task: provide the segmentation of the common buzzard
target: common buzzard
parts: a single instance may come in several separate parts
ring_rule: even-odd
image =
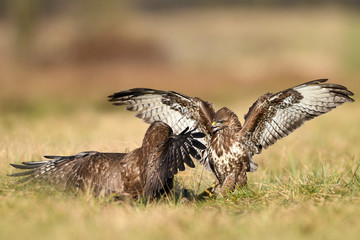
[[[19,169],[28,169],[28,171],[11,174],[10,176],[28,176],[26,180],[30,179],[43,180],[53,185],[59,185],[65,189],[73,188],[83,190],[92,190],[95,195],[108,195],[113,194],[121,197],[126,196],[136,198],[145,196],[148,199],[153,199],[172,189],[174,176],[177,172],[185,170],[185,164],[192,168],[195,166],[190,156],[201,159],[197,149],[205,150],[205,146],[197,140],[204,137],[203,133],[191,131],[186,128],[181,132],[175,135],[170,126],[163,122],[154,121],[150,126],[145,134],[141,147],[136,149],[129,153],[103,153],[95,151],[82,152],[72,156],[45,156],[45,158],[52,159],[47,161],[31,162],[23,162],[22,165],[12,164],[10,165]]]
[[[156,121],[162,121],[166,123],[177,133],[181,132],[185,127],[195,128],[206,135],[202,142],[207,148],[201,151],[201,157],[200,161],[206,168],[214,173],[219,183],[217,189],[222,195],[228,190],[233,190],[236,185],[244,186],[247,182],[247,172],[257,171],[257,164],[252,161],[252,155],[260,153],[278,140],[288,135],[300,126],[306,121],[323,114],[346,102],[353,102],[354,100],[348,96],[354,95],[346,87],[336,84],[325,83],[328,79],[320,79],[305,83],[295,87],[284,90],[275,94],[267,93],[260,97],[250,108],[245,117],[244,125],[242,126],[236,114],[224,107],[215,112],[213,105],[196,97],[191,97],[175,92],[141,88],[136,88],[115,93],[108,98],[115,105],[127,105],[126,109],[139,112],[135,115],[148,123]]]

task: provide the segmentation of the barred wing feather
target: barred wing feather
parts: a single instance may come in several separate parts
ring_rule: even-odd
[[[190,97],[174,92],[169,92],[158,90],[142,88],[135,88],[132,89],[115,93],[109,96],[109,101],[113,102],[114,105],[126,105],[126,109],[130,111],[137,111],[136,117],[143,119],[143,121],[150,124],[156,121],[161,121],[167,123],[172,129],[175,134],[180,134],[187,126],[191,129],[196,128],[197,120],[194,111],[198,111],[198,107],[194,101]]]
[[[327,79],[319,79],[285,90],[275,94],[266,94],[259,98],[249,110],[248,114],[245,115],[245,123],[242,132],[242,136],[245,143],[249,148],[252,155],[260,153],[262,148],[267,148],[278,140],[288,135],[307,121],[328,112],[344,103],[354,101],[350,96],[354,95],[346,87],[336,84],[326,84]]]

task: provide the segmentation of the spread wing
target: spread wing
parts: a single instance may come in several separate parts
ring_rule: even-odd
[[[78,188],[85,190],[88,187],[92,187],[95,194],[101,194],[99,193],[109,194],[114,192],[118,192],[121,187],[118,183],[121,183],[121,176],[112,176],[121,173],[109,170],[109,165],[111,169],[111,160],[122,159],[126,154],[118,153],[102,153],[94,151],[89,151],[87,152],[83,152],[70,156],[44,156],[50,160],[46,161],[30,162],[24,162],[20,165],[16,164],[10,164],[17,169],[28,170],[12,174],[9,176],[27,176],[20,181],[36,180],[48,182],[53,185],[58,185],[65,189]],[[120,181],[112,181],[115,179]]]
[[[109,101],[116,105],[120,106],[125,105],[127,110],[132,111],[137,111],[135,116],[150,124],[156,121],[160,121],[169,125],[175,134],[179,134],[187,128],[192,129],[206,134],[205,138],[199,140],[208,148],[200,152],[201,158],[199,162],[204,165],[206,169],[210,170],[208,157],[210,153],[209,148],[211,136],[211,123],[215,112],[213,106],[209,103],[198,98],[194,98],[172,91],[165,91],[143,88],[135,88],[133,89],[127,90],[115,93],[109,96]]]
[[[278,140],[288,135],[307,121],[330,111],[346,102],[353,102],[354,100],[348,96],[354,95],[347,88],[342,85],[325,83],[328,79],[319,79],[273,94],[268,93],[259,98],[253,105],[245,116],[245,123],[241,133],[243,139],[251,155],[260,153],[262,149],[274,144]]]
[[[177,172],[185,170],[185,164],[192,168],[195,166],[190,156],[194,157],[196,160],[201,158],[197,150],[203,150],[207,147],[197,140],[205,137],[205,134],[199,132],[189,131],[187,127],[184,131],[177,135],[173,135],[166,139],[166,141],[159,147],[161,152],[159,156],[154,159],[150,159],[146,175],[146,181],[144,189],[145,194],[147,197],[154,198],[161,189],[163,189],[167,179],[172,179]]]
[[[156,121],[161,121],[169,125],[175,134],[181,133],[185,128],[189,127],[190,129],[199,128],[202,132],[211,131],[211,123],[214,112],[212,105],[198,98],[194,98],[172,91],[165,91],[143,88],[135,88],[133,89],[127,90],[115,93],[109,96],[109,101],[116,105],[120,106],[125,105],[127,110],[131,111],[135,111],[139,112],[135,116],[150,124]]]

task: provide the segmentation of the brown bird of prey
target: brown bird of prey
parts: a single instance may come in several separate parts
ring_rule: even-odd
[[[205,146],[197,140],[204,137],[203,133],[191,131],[186,128],[181,132],[175,135],[170,126],[163,122],[155,121],[150,125],[145,134],[141,147],[136,149],[129,153],[104,153],[93,151],[82,152],[72,156],[45,156],[45,158],[52,159],[47,161],[31,162],[23,162],[22,165],[11,164],[11,166],[21,169],[28,169],[28,171],[16,173],[9,176],[28,176],[26,180],[43,180],[54,185],[59,185],[65,189],[88,190],[92,190],[95,195],[107,196],[112,194],[121,197],[128,196],[133,198],[144,197],[150,200],[170,191],[173,186],[173,179],[178,170],[182,171],[185,170],[185,164],[192,168],[195,166],[190,156],[200,159],[200,156],[196,148],[204,150]]]
[[[257,164],[253,162],[252,157],[272,145],[278,140],[288,135],[308,120],[328,112],[346,102],[354,102],[350,96],[354,94],[342,85],[326,83],[327,79],[319,79],[273,94],[267,93],[262,96],[250,107],[249,111],[245,116],[245,123],[241,124],[236,114],[224,107],[215,112],[213,105],[196,97],[191,97],[175,92],[141,88],[137,88],[119,92],[109,96],[109,100],[115,105],[127,105],[126,109],[139,112],[135,115],[148,123],[159,121],[167,123],[177,134],[187,127],[194,128],[206,135],[201,141],[207,148],[201,151],[201,157],[200,161],[206,168],[214,173],[218,181],[217,192],[223,194],[234,189],[236,185],[243,186],[247,183],[247,172],[257,171]]]

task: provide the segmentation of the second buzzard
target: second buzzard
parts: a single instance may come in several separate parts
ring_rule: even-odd
[[[96,195],[106,196],[109,195],[115,195],[119,197],[125,197],[138,198],[143,196],[150,200],[170,191],[173,186],[173,179],[178,170],[182,171],[185,170],[185,164],[191,167],[196,167],[190,157],[191,156],[198,159],[201,157],[196,149],[205,149],[205,146],[197,140],[204,137],[203,133],[195,132],[186,128],[182,132],[175,135],[170,127],[166,123],[160,122],[154,122],[149,127],[145,134],[141,148],[136,149],[129,153],[103,153],[95,151],[82,152],[72,156],[45,156],[45,158],[52,159],[47,161],[31,162],[23,162],[22,165],[14,164],[10,164],[14,167],[20,169],[27,169],[28,171],[11,174],[10,176],[29,176],[23,180],[38,180],[47,182],[53,185],[60,185],[63,189],[90,190]]]

